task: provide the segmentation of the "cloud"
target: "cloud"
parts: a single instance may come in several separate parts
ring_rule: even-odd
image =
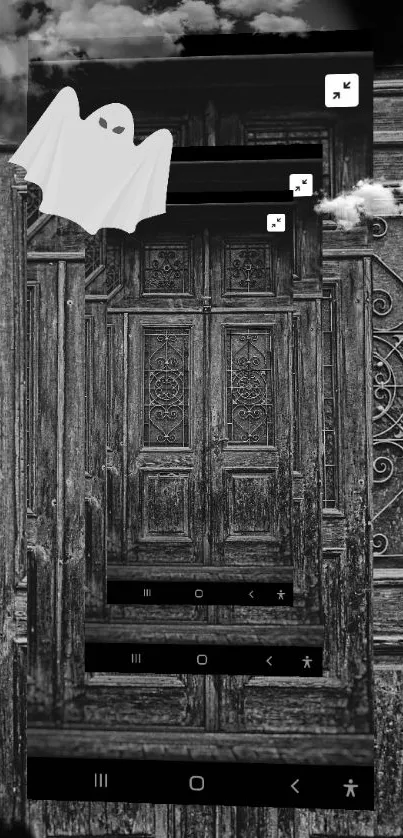
[[[376,216],[388,216],[401,215],[403,211],[396,198],[393,190],[380,182],[368,179],[359,181],[351,191],[342,193],[333,199],[323,198],[315,207],[315,211],[319,214],[331,214],[336,222],[339,228],[348,231],[360,224],[366,218],[370,219]],[[397,189],[403,193],[403,184]]]
[[[176,55],[183,49],[177,42],[185,33],[228,32],[233,28],[233,21],[217,13],[215,6],[205,0],[182,0],[160,12],[144,10],[144,0],[75,0],[45,0],[29,5],[21,0],[9,0],[5,8],[0,8],[0,36],[6,43],[11,39],[15,42],[23,35],[28,35],[33,47],[31,57],[55,60],[85,53],[90,58],[113,58],[133,56],[148,57]],[[0,73],[3,62],[7,73],[10,61],[6,47],[0,55]]]
[[[266,13],[278,15],[288,15],[294,12],[296,8],[300,5],[303,0],[219,0],[219,10],[226,14],[231,14],[240,17],[252,17],[261,13]]]
[[[178,36],[182,35],[186,32],[205,32],[219,31],[221,21],[215,10],[214,6],[202,0],[184,0],[176,8],[167,10],[158,14],[151,15],[150,19],[157,27],[161,27],[171,34]]]
[[[294,34],[305,34],[310,28],[307,22],[299,17],[292,14],[305,0],[219,0],[219,8],[221,12],[239,18],[249,18],[248,23],[252,31],[259,33],[276,33],[281,35]]]
[[[26,95],[28,62],[27,39],[30,59],[58,60],[66,58],[113,59],[132,57],[166,57],[180,54],[183,48],[179,40],[185,33],[230,32],[235,22],[219,12],[215,5],[205,0],[173,0],[172,6],[161,11],[146,9],[146,0],[29,0],[0,0],[0,133],[9,136],[14,117],[15,101]],[[39,95],[42,91],[39,87],[35,88],[30,83],[30,94]],[[19,136],[22,121],[17,127]]]
[[[291,34],[304,34],[309,31],[310,27],[303,19],[292,16],[280,16],[264,12],[255,17],[250,23],[251,28],[256,32],[261,33],[275,33],[284,35]]]

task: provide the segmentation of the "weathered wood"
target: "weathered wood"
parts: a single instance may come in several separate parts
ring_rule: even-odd
[[[141,626],[133,626],[129,623],[101,623],[90,620],[86,624],[86,641],[94,643],[112,642],[139,643],[155,642],[155,638],[163,636],[165,642],[175,643],[179,642],[196,643],[202,638],[205,643],[220,643],[232,645],[255,644],[272,645],[321,646],[323,641],[323,626],[288,626],[286,632],[279,626],[238,626],[214,625],[206,626],[202,632],[201,627],[162,625],[158,627],[145,625]]]
[[[85,573],[85,518],[84,423],[84,272],[82,264],[68,263],[66,267],[65,288],[65,325],[63,338],[65,350],[64,371],[64,387],[65,393],[63,454],[64,466],[64,486],[63,549],[61,571],[62,598],[60,616],[60,667],[61,671],[59,701],[57,708],[59,719],[69,712],[69,717],[80,716],[81,710],[76,706],[84,675],[84,595]]]
[[[26,677],[26,638],[21,611],[21,592],[17,593],[16,588],[22,581],[26,571],[25,544],[26,479],[25,464],[25,439],[21,433],[25,420],[25,355],[24,346],[25,324],[25,243],[24,226],[25,198],[23,188],[15,184],[13,168],[8,165],[9,150],[0,148],[0,224],[2,232],[0,239],[0,268],[1,282],[0,305],[0,461],[0,638],[0,816],[4,822],[25,819],[26,793],[25,749]]]
[[[324,764],[328,761],[332,764],[367,764],[373,751],[372,736],[364,735],[325,733],[322,740],[313,734],[296,736],[284,731],[267,735],[260,733],[244,733],[241,740],[238,732],[227,733],[219,732],[212,733],[180,730],[162,731],[150,730],[146,741],[141,731],[129,730],[110,730],[100,726],[92,731],[80,725],[70,729],[39,726],[30,729],[28,734],[29,752],[32,756],[50,756],[123,759],[141,758],[146,754],[151,760],[160,748],[161,758],[166,759],[192,755],[194,759],[218,758],[222,747],[229,761],[284,763],[295,763],[299,761],[309,764]]]
[[[87,410],[86,423],[87,442],[88,446],[86,469],[88,473],[85,502],[85,523],[86,591],[85,612],[87,617],[96,616],[102,617],[105,611],[106,595],[106,548],[105,533],[107,466],[105,457],[107,424],[106,413],[106,368],[107,338],[106,307],[104,302],[96,303],[86,303],[86,328],[90,331],[91,339],[86,346],[86,356],[84,360],[86,369],[86,401],[91,407]]]
[[[293,615],[293,625],[288,625],[285,611],[278,609],[271,625],[268,609],[258,616],[257,610],[227,609],[220,612],[212,607],[207,611],[186,607],[178,609],[168,607],[146,612],[145,608],[111,607],[104,612],[110,624],[103,622],[99,605],[104,594],[102,517],[105,511],[105,497],[101,473],[87,479],[87,528],[88,583],[93,600],[95,621],[87,623],[87,639],[145,639],[152,641],[163,632],[168,642],[192,637],[196,640],[211,637],[215,640],[225,633],[228,641],[259,642],[275,638],[279,643],[302,642],[314,637],[321,643],[326,636],[328,672],[324,679],[313,679],[304,684],[294,678],[292,688],[288,680],[256,678],[248,679],[210,678],[204,687],[201,677],[169,676],[86,676],[83,686],[82,659],[82,620],[83,596],[74,596],[83,577],[78,557],[82,548],[82,526],[84,487],[83,466],[84,462],[83,433],[75,409],[67,402],[74,396],[71,381],[65,396],[66,420],[65,435],[71,427],[81,438],[77,459],[69,448],[66,462],[60,463],[60,432],[59,437],[59,464],[77,483],[77,500],[73,509],[73,486],[63,487],[63,496],[77,534],[76,540],[69,525],[62,521],[75,578],[69,583],[69,560],[61,570],[66,581],[66,609],[77,609],[66,625],[59,624],[69,644],[73,642],[72,631],[74,627],[77,640],[72,659],[69,648],[60,643],[61,658],[66,674],[60,679],[60,700],[67,698],[64,720],[69,725],[59,731],[42,729],[43,747],[60,748],[62,740],[71,751],[82,748],[81,752],[105,754],[109,751],[122,754],[125,747],[145,758],[157,755],[166,758],[170,748],[176,748],[176,755],[194,757],[204,748],[205,755],[216,758],[220,754],[230,754],[232,758],[259,759],[263,755],[272,758],[304,758],[371,762],[371,740],[366,689],[368,681],[366,640],[368,632],[369,607],[368,556],[367,535],[363,528],[368,510],[368,497],[361,488],[358,502],[353,494],[356,487],[344,482],[341,487],[346,493],[345,518],[335,519],[326,518],[326,551],[322,569],[320,563],[320,436],[321,362],[318,265],[315,261],[317,242],[310,241],[316,234],[307,222],[308,237],[303,248],[298,241],[303,277],[298,290],[293,282],[295,297],[293,306],[287,283],[288,259],[276,263],[283,274],[282,299],[278,301],[276,315],[289,339],[292,309],[301,313],[301,420],[306,428],[302,449],[301,480],[282,484],[282,489],[287,495],[287,505],[293,499],[294,510],[293,537],[299,548],[296,564],[296,580],[300,589],[298,606]],[[196,257],[192,265],[191,281],[195,282],[191,295],[164,298],[157,295],[145,296],[144,267],[137,237],[125,237],[126,259],[122,277],[110,254],[110,268],[98,274],[88,287],[93,296],[108,297],[109,319],[114,324],[113,403],[108,422],[111,442],[108,464],[107,509],[110,539],[109,554],[124,570],[126,558],[134,558],[130,570],[136,569],[136,560],[143,575],[146,564],[143,556],[130,555],[135,536],[141,529],[137,518],[147,506],[149,531],[160,527],[162,513],[173,531],[178,526],[180,507],[184,511],[184,481],[179,480],[193,465],[188,452],[172,452],[164,459],[159,452],[140,451],[140,435],[137,439],[136,457],[140,456],[140,464],[133,455],[133,441],[139,432],[142,371],[138,340],[141,325],[160,324],[175,326],[190,324],[196,331],[199,345],[194,361],[195,378],[207,369],[206,348],[210,360],[215,348],[208,349],[209,321],[245,323],[260,317],[259,305],[248,300],[246,305],[239,299],[228,306],[229,297],[221,296],[220,302],[210,299],[207,236],[201,237],[201,231],[206,229],[205,217],[194,238]],[[295,811],[267,809],[261,810],[232,807],[131,807],[121,804],[62,804],[50,802],[43,804],[32,804],[38,835],[68,835],[73,833],[107,835],[109,831],[170,838],[172,834],[212,838],[228,838],[233,835],[249,838],[251,834],[277,835],[282,838],[307,838],[311,835],[371,834],[368,815],[361,815],[356,823],[344,813],[308,813]],[[202,118],[209,78],[218,86],[225,76],[233,85],[233,90],[214,87],[209,91],[215,111],[216,142],[253,142],[251,122],[247,114],[239,115],[239,91],[234,85],[244,78],[244,67],[238,67],[239,77],[231,75],[231,59],[224,62],[209,59],[203,62],[207,74],[200,73],[197,83],[203,92],[200,96],[192,83],[192,104],[187,96],[170,108],[168,90],[158,93],[154,99],[148,93],[136,91],[140,111],[134,109],[144,131],[150,134],[150,127],[173,127],[177,130],[176,143],[202,143],[213,136],[211,118],[208,127]],[[295,114],[294,129],[298,131],[305,126],[306,136],[310,135],[318,142],[318,126],[324,132],[329,151],[326,158],[326,176],[331,182],[353,185],[352,178],[368,176],[366,156],[370,141],[368,125],[354,123],[350,146],[347,131],[340,129],[337,149],[342,150],[342,159],[335,151],[331,128],[340,120],[340,115],[326,112],[325,125],[316,103],[312,103],[301,111],[300,88],[287,84],[286,96],[277,77],[270,80],[269,96],[265,97],[266,88],[265,73],[259,72],[259,90],[251,83],[248,89],[250,113],[260,105],[260,142],[273,126],[273,113],[268,114],[268,105],[276,104],[278,121],[285,123],[286,112]],[[365,366],[367,362],[363,346],[368,337],[368,323],[365,319],[365,299],[364,276],[361,272],[362,254],[350,254],[340,275],[347,288],[341,309],[342,332],[347,331],[341,365],[344,419],[342,445],[352,452],[354,474],[359,477],[360,467],[368,468],[368,438],[363,431],[363,422],[368,421],[368,401],[363,369],[357,362],[357,343]],[[104,339],[104,324],[100,324],[98,333],[99,349],[94,366],[99,363],[99,370],[94,370],[94,403],[95,419],[92,431],[93,454],[97,459],[97,468],[102,468],[102,451],[106,434],[106,422],[102,425],[102,406],[105,395],[105,374],[103,365]],[[50,632],[50,624],[40,624],[44,617],[40,611],[43,602],[54,601],[46,598],[57,594],[52,583],[53,568],[47,556],[37,561],[38,583],[36,587],[38,616],[32,615],[39,632]],[[160,513],[155,513],[158,487],[154,479],[163,462],[176,477],[171,483],[171,499],[176,499],[175,505],[160,501]],[[222,457],[221,467],[227,457],[228,465],[243,469],[259,467],[259,455],[251,452],[231,452],[227,450]],[[73,332],[69,334],[69,341],[81,340],[81,350],[74,356],[64,358],[66,377],[69,378],[69,363],[74,361],[81,368],[83,345],[83,319],[72,322]],[[232,498],[233,519],[238,529],[245,524],[247,491],[241,495],[238,486]],[[203,403],[200,423],[194,427],[203,436],[203,421],[210,410],[209,376],[204,374],[197,383],[201,390],[200,399]],[[253,527],[261,526],[265,507],[257,502],[256,490],[262,485],[255,481],[255,488],[247,487]],[[365,239],[366,233],[338,236],[331,232],[329,243],[344,250],[349,242],[359,250]],[[38,253],[45,248],[39,240],[39,232],[59,256],[63,251],[55,233],[44,225],[38,233]],[[181,564],[175,549],[167,548],[159,563],[165,574],[173,564],[180,570]],[[253,543],[239,559],[254,572],[256,568],[255,549]],[[278,561],[272,543],[264,556],[264,565],[268,571],[271,562],[278,572]],[[324,610],[325,626],[318,625],[320,597],[319,582],[324,589]],[[201,555],[203,561],[210,560],[209,545],[205,527]],[[313,88],[319,91],[320,84],[316,62],[312,72]],[[201,728],[195,731],[175,729],[168,733],[164,727],[185,725]],[[107,300],[96,302],[92,299],[88,311],[91,315],[96,304],[99,315]],[[53,423],[57,416],[57,406],[52,395],[45,417],[53,410]],[[135,484],[139,463],[148,480]],[[289,459],[291,455],[291,427],[284,429],[284,438],[288,439]],[[151,243],[154,233],[156,243],[158,226],[151,221],[149,226]],[[349,692],[338,676],[348,671]],[[220,397],[223,378],[222,371],[214,393]],[[103,88],[97,92],[100,105],[109,91]],[[223,76],[212,71],[223,62],[226,66]],[[75,236],[66,230],[66,242],[73,247]],[[290,374],[290,357],[285,353],[282,359]],[[78,390],[78,401],[82,405],[83,377]],[[37,551],[43,520],[39,516],[38,541],[34,547]],[[351,733],[353,725],[356,731],[366,730],[364,738]],[[281,394],[284,403],[292,400],[290,392]],[[43,637],[39,644],[41,657],[46,651]],[[304,598],[307,606],[305,621],[301,620]],[[38,724],[45,723],[45,714],[35,716]],[[255,731],[254,739],[248,740],[247,729]],[[80,693],[83,700],[79,711],[76,699]],[[66,258],[66,281],[69,281],[69,262]],[[151,723],[157,727],[155,732],[145,731]],[[344,155],[351,156],[343,172]],[[58,441],[56,437],[52,454],[56,457]],[[278,733],[287,729],[286,742]],[[187,228],[194,235],[196,221]],[[347,644],[345,637],[346,629],[352,634]],[[191,562],[187,560],[182,566],[184,573]],[[188,63],[189,76],[185,83],[190,85],[191,69]],[[128,88],[123,93],[131,105]],[[180,228],[182,221],[178,212],[176,223]],[[269,464],[275,468],[279,465],[274,458]],[[54,462],[48,471],[53,480]],[[41,824],[41,818],[46,819],[46,831]],[[262,744],[263,730],[269,735]],[[45,592],[45,600],[41,598],[41,585]],[[289,59],[284,59],[283,65],[290,66]],[[330,171],[334,158],[336,171]],[[338,608],[335,602],[341,596],[342,600]],[[89,532],[89,524],[94,528],[92,537]],[[81,470],[79,474],[78,460],[81,456]],[[221,235],[216,223],[215,234]],[[41,498],[44,493],[42,476]],[[291,415],[288,403],[286,414]],[[200,533],[203,528],[200,514]],[[245,625],[247,618],[253,625]],[[199,326],[204,320],[204,331]],[[180,523],[186,523],[184,514]],[[126,730],[117,730],[123,724]],[[133,732],[134,725],[141,729]]]

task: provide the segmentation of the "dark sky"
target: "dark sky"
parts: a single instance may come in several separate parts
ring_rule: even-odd
[[[300,9],[300,13],[314,29],[319,29],[323,26],[330,29],[344,30],[357,28],[357,16],[352,7],[354,4],[349,3],[348,0],[305,0]]]

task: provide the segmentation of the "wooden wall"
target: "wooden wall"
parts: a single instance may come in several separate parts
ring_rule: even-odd
[[[377,808],[375,813],[316,810],[288,810],[265,808],[117,804],[38,801],[29,803],[29,824],[36,837],[82,835],[122,835],[199,838],[250,838],[257,835],[266,838],[343,838],[348,835],[360,838],[400,838],[403,834],[403,784],[401,766],[403,762],[403,631],[401,615],[403,611],[403,547],[402,518],[396,514],[394,532],[396,543],[392,555],[382,553],[374,558],[374,621],[377,775]],[[23,339],[24,332],[24,258],[23,187],[16,185],[7,162],[12,150],[2,149],[0,161],[1,216],[0,261],[1,290],[0,299],[0,421],[3,432],[0,436],[1,479],[0,610],[1,629],[0,678],[0,816],[6,820],[25,819],[24,767],[25,753],[25,644],[24,581],[26,576],[23,520],[26,494],[23,446],[18,431],[25,410]],[[384,72],[375,85],[375,174],[395,181],[401,177],[400,166],[403,149],[403,69]],[[403,321],[403,219],[389,218],[376,229],[385,234],[374,240],[373,276],[392,297],[396,317],[390,332]],[[51,475],[47,512],[39,522],[32,514],[29,527],[43,526],[49,534],[49,549],[53,549],[65,536],[70,547],[69,560],[61,570],[68,597],[76,595],[81,582],[74,551],[82,549],[84,486],[78,483],[79,502],[73,528],[62,533],[52,514],[56,483]],[[82,305],[81,255],[71,262],[65,251],[54,254],[54,266],[39,257],[31,262],[32,277],[42,271],[54,280],[60,294]],[[61,647],[56,637],[50,659],[65,661],[61,680],[44,699],[56,719],[59,696],[68,698],[74,676],[69,667],[69,649],[76,628],[66,623]],[[83,363],[80,357],[64,356],[61,350],[56,359],[66,409],[72,411],[71,422],[79,422],[69,398],[72,392],[74,365]],[[68,482],[61,502],[70,503],[71,480],[78,478],[75,442],[67,440],[67,460],[59,464]],[[42,313],[43,322],[67,333],[69,326],[57,297],[52,311]],[[342,279],[348,281],[350,264],[345,254],[335,259],[336,243],[343,251],[343,240],[334,233],[328,267],[331,276],[332,262],[339,261]],[[50,393],[49,411],[61,410]],[[60,451],[60,438],[55,434],[54,447]],[[348,350],[353,352],[353,334],[346,337],[351,343]],[[346,394],[346,410],[354,393]],[[356,269],[368,271],[367,262]],[[369,338],[369,323],[363,324]]]
[[[26,564],[25,541],[26,487],[25,474],[25,441],[20,432],[25,420],[25,342],[25,218],[24,191],[15,181],[8,160],[15,149],[4,144],[0,146],[0,381],[0,817],[6,820],[23,819],[25,815],[26,701]]]

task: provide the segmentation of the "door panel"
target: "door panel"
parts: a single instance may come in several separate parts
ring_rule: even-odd
[[[187,219],[179,237],[176,216],[155,223],[131,238],[125,254],[125,285],[109,308],[107,423],[108,435],[108,560],[115,566],[134,563],[145,573],[160,568],[178,570],[184,580],[193,565],[255,571],[280,565],[291,569],[291,332],[292,212],[288,209],[287,234],[255,233],[267,209],[229,207],[212,215],[210,228]],[[191,621],[201,616],[191,608]]]
[[[250,566],[291,561],[290,540],[291,488],[290,441],[291,414],[290,391],[290,315],[284,313],[276,315],[263,312],[256,316],[215,314],[213,308],[211,335],[211,423],[212,437],[211,454],[212,550],[215,562]]]
[[[289,207],[285,234],[261,233],[262,207],[230,207],[203,211],[203,218],[183,221],[169,214],[129,239],[126,244],[124,287],[110,303],[108,315],[111,333],[108,381],[110,463],[118,451],[119,473],[109,475],[108,491],[114,491],[113,480],[120,480],[119,500],[125,514],[116,514],[113,496],[107,506],[120,538],[110,539],[109,556],[114,578],[129,579],[191,579],[204,578],[263,580],[293,579],[293,477],[293,307],[292,303],[293,217]],[[109,684],[119,711],[131,725],[148,725],[140,707],[143,701],[153,725],[201,725],[206,730],[265,732],[282,729],[284,701],[290,701],[288,681],[246,676],[200,676],[200,682],[184,676],[91,676],[86,691],[87,722],[99,723],[103,708],[113,727],[115,712],[107,708]],[[322,644],[324,630],[303,611],[303,593],[297,592],[295,609],[230,606],[108,606],[109,623],[86,623],[87,642],[156,642],[162,631],[166,642],[222,642],[231,624],[231,643]],[[305,717],[312,731],[324,699],[312,681],[298,685],[292,718],[300,725],[300,705],[312,699],[314,711]],[[186,703],[201,710],[191,719],[182,711]],[[330,695],[323,714],[328,712],[335,695]],[[196,702],[192,685],[203,691]],[[310,383],[313,391],[317,385],[316,375]],[[332,731],[340,721],[329,722]]]
[[[120,408],[113,412],[114,431],[109,459],[109,558],[145,564],[201,562],[203,547],[203,407],[202,402],[203,348],[201,315],[149,315],[137,313],[126,313],[113,316],[115,340],[121,338],[122,348],[115,344],[113,401],[120,400]],[[118,503],[115,496],[118,480],[120,484]]]
[[[159,319],[130,314],[129,325],[128,417],[128,560],[150,564],[163,563],[201,562],[203,546],[203,476],[202,389],[202,327],[201,316],[177,317],[173,320],[163,316]]]

